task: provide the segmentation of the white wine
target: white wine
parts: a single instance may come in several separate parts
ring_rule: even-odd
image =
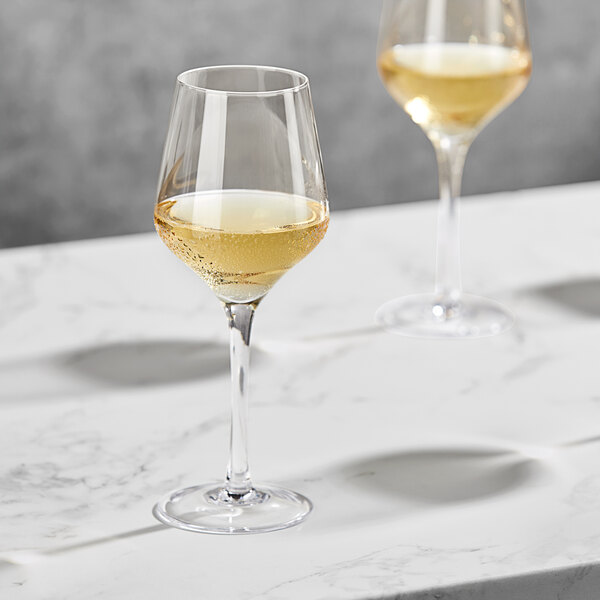
[[[297,195],[256,190],[223,190],[193,193],[172,197],[157,204],[154,217],[158,234],[170,250],[204,279],[222,301],[238,303],[251,302],[262,298],[282,275],[314,249],[324,236],[328,225],[328,210],[326,204]]]
[[[399,44],[383,52],[378,59],[378,67],[383,81],[390,94],[425,131],[449,135],[464,133],[481,127],[520,94],[526,86],[531,70],[531,58],[529,52],[493,45],[457,43]]]

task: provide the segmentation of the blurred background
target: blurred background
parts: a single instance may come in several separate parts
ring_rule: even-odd
[[[18,0],[0,3],[0,51],[4,57],[0,80],[0,247],[5,247],[148,231],[152,230],[152,215],[160,159],[175,79],[179,72],[198,66],[230,63],[269,64],[301,70],[310,78],[332,210],[436,198],[438,189],[432,145],[384,90],[375,69],[375,56],[380,0],[106,0]],[[532,79],[524,94],[484,129],[471,148],[465,171],[464,195],[600,179],[600,4],[592,0],[549,1],[527,0],[534,67]]]

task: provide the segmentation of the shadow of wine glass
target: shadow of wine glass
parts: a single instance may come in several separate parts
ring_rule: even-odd
[[[201,342],[182,340],[136,340],[127,342],[114,342],[25,360],[0,363],[0,379],[4,382],[0,391],[0,402],[35,400],[86,394],[105,389],[149,387],[194,382],[218,376],[229,371],[229,353],[226,345],[213,342]]]
[[[579,438],[561,443],[558,447],[561,448],[576,448],[591,444],[595,444],[600,443],[600,435],[595,435],[591,436],[587,436],[582,438]]]
[[[60,555],[79,550],[102,545],[170,529],[168,526],[161,524],[154,525],[124,532],[65,545],[37,551],[16,551],[7,553],[0,558],[0,570],[23,566],[38,562],[47,557]]]
[[[331,348],[348,347],[349,342],[353,341],[357,342],[364,338],[369,337],[384,332],[383,328],[377,325],[370,325],[368,326],[336,331],[325,331],[321,333],[303,336],[284,338],[262,339],[255,343],[254,347],[259,349],[264,352],[274,355],[283,355],[291,353],[311,353],[317,348]]]
[[[170,529],[167,525],[158,524],[142,528],[108,536],[71,544],[49,549],[43,552],[44,555],[56,555],[65,553],[80,549],[87,548],[136,537]]]
[[[306,491],[320,509],[319,514],[310,525],[325,531],[363,525],[368,526],[378,522],[389,522],[446,506],[480,502],[510,493],[544,477],[548,473],[542,462],[511,449],[482,447],[442,447],[411,450],[375,456],[342,464],[318,475],[317,480],[328,482],[329,489],[335,488],[335,494],[322,495],[322,488]]]
[[[600,317],[600,278],[587,278],[577,279],[549,284],[532,288],[524,291],[525,294],[530,294],[551,302],[571,311],[585,316],[596,317]]]
[[[112,343],[76,351],[62,357],[61,363],[63,368],[74,371],[92,380],[120,387],[133,387],[171,384],[205,379],[229,371],[229,355],[227,346],[209,342],[199,342],[179,340],[141,341]]]
[[[361,327],[329,332],[326,331],[322,333],[303,337],[300,341],[307,342],[313,342],[333,340],[342,340],[355,337],[359,338],[361,337],[373,335],[384,332],[384,328],[376,324]]]
[[[477,448],[441,448],[402,452],[397,454],[383,455],[344,465],[338,473],[347,486],[356,487],[378,494],[392,495],[402,499],[428,504],[443,504],[473,501],[506,493],[525,484],[540,473],[540,465],[530,458],[508,450]]]

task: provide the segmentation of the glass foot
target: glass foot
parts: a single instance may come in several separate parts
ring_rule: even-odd
[[[153,513],[158,520],[167,525],[189,531],[219,534],[245,534],[267,532],[288,528],[298,524],[306,518],[312,509],[312,503],[305,497],[292,491],[272,486],[261,486],[240,497],[229,495],[221,483],[209,483],[172,492],[155,505]]]
[[[475,338],[496,335],[510,328],[514,321],[513,313],[501,304],[486,298],[464,294],[452,305],[442,305],[439,296],[433,293],[402,297],[387,302],[376,311],[375,318],[378,324],[390,332],[406,336],[432,338]]]

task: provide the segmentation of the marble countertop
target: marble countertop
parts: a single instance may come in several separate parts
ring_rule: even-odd
[[[377,306],[398,295],[429,290],[433,276],[436,204],[428,203],[334,212],[327,237],[317,250],[281,280],[260,307],[255,322],[251,380],[250,457],[254,479],[287,485],[311,498],[316,509],[305,523],[289,530],[254,536],[206,536],[163,527],[150,515],[153,504],[169,490],[223,477],[227,460],[229,376],[226,320],[214,295],[151,234],[0,251],[0,598],[8,600],[46,600],[195,598],[218,600],[596,600],[600,585],[600,182],[467,198],[462,205],[464,289],[501,300],[515,311],[518,323],[503,336],[469,341],[432,341],[404,338],[379,331],[372,323]]]

